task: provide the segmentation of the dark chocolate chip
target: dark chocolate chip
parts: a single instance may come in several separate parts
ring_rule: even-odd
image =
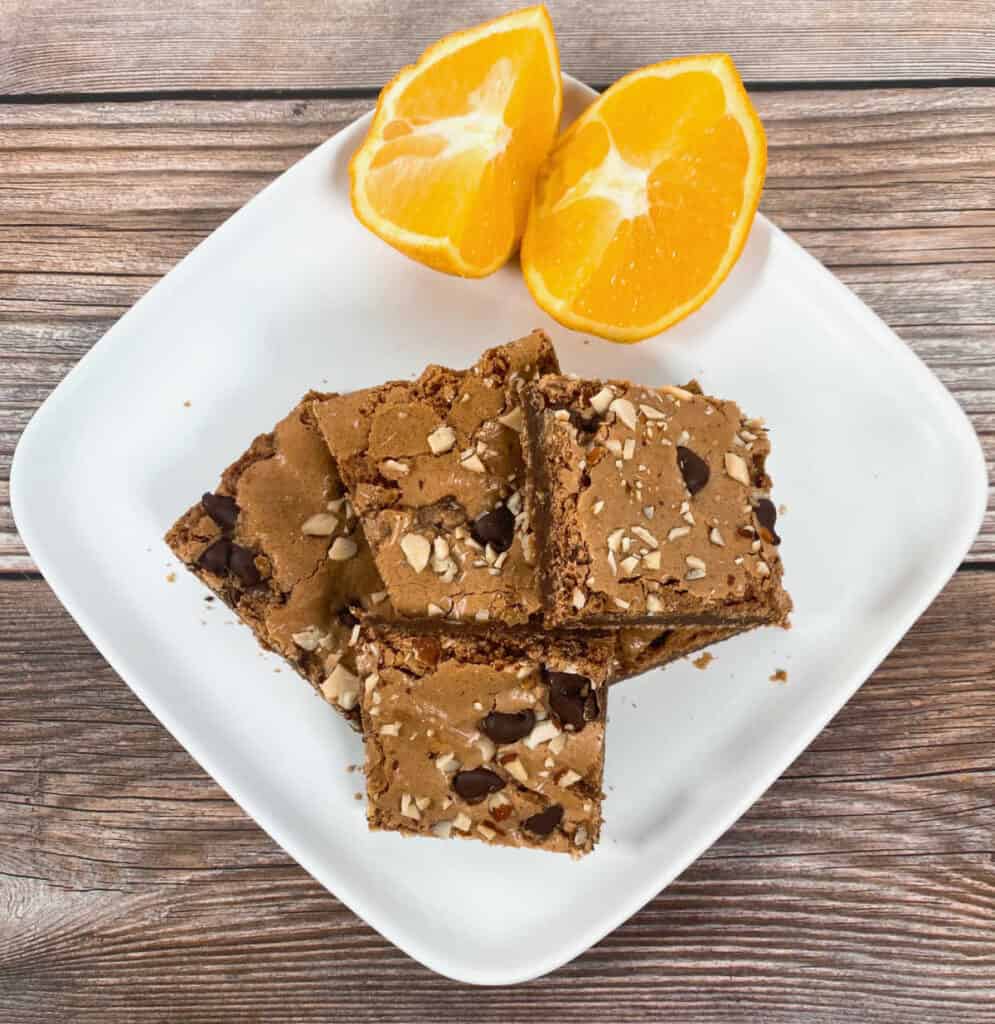
[[[239,511],[238,506],[233,497],[209,493],[205,493],[202,497],[202,505],[211,519],[225,530],[234,529]]]
[[[198,560],[198,566],[206,571],[219,576],[227,574],[232,548],[232,544],[227,538],[220,538],[203,551]]]
[[[579,433],[584,434],[592,434],[596,432],[601,424],[603,418],[594,411],[586,414],[576,409],[569,409],[569,416],[570,422]]]
[[[506,784],[505,780],[495,773],[485,768],[479,768],[456,773],[453,778],[452,786],[457,795],[470,803],[477,803],[488,795],[504,788]]]
[[[473,539],[483,546],[490,544],[497,553],[502,553],[511,547],[514,535],[515,517],[507,507],[499,506],[480,516],[474,521],[471,527],[471,532]]]
[[[353,614],[349,607],[345,607],[340,609],[337,615],[339,622],[344,626],[352,628],[359,623],[359,619]],[[353,604],[358,604],[358,599],[353,599],[348,603]]]
[[[775,530],[776,519],[777,515],[775,506],[771,500],[763,498],[756,503],[754,510],[756,518],[760,528],[761,537],[766,541],[775,545],[779,545],[781,541]]]
[[[689,492],[693,495],[699,492],[708,482],[710,475],[708,464],[699,456],[689,448],[682,446],[676,446],[678,464],[686,486]]]
[[[244,586],[249,587],[260,582],[261,576],[254,563],[255,553],[249,549],[236,544],[232,544],[229,559],[229,569],[237,576]]]
[[[552,804],[543,811],[531,816],[523,822],[523,827],[529,831],[540,837],[546,837],[559,825],[563,817],[564,809],[560,804]]]
[[[561,672],[547,672],[550,708],[559,719],[564,729],[578,732],[582,730],[586,722],[585,709],[587,698],[591,691],[591,684],[589,679],[581,675]]]
[[[492,712],[483,718],[480,724],[481,730],[492,740],[498,744],[508,744],[516,742],[530,733],[535,723],[535,714],[529,708],[516,713],[510,713]]]
[[[664,630],[650,641],[647,646],[647,650],[659,650],[665,646],[673,634],[674,630]]]

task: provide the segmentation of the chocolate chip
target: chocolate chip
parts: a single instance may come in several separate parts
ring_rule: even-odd
[[[480,516],[474,521],[471,527],[471,532],[473,539],[483,546],[490,544],[497,553],[502,553],[511,547],[514,535],[515,517],[507,507],[499,506]]]
[[[255,553],[249,549],[236,544],[232,544],[229,559],[229,569],[237,576],[244,586],[249,587],[260,582],[261,576],[254,563]]]
[[[232,548],[231,542],[225,538],[220,538],[203,551],[198,560],[197,565],[206,571],[219,576],[225,575],[228,569]]]
[[[226,530],[234,529],[239,511],[238,505],[232,497],[224,495],[213,494],[208,492],[202,496],[202,505],[209,516],[220,526]]]
[[[540,837],[546,837],[559,825],[563,817],[564,809],[560,804],[552,804],[543,811],[531,816],[523,822],[523,827],[529,831]]]
[[[345,607],[340,609],[337,615],[339,622],[344,626],[352,628],[359,623],[359,619],[352,613],[349,607]],[[353,604],[360,603],[355,598],[348,603]]]
[[[529,708],[516,713],[510,713],[492,712],[483,718],[480,724],[481,730],[492,740],[498,744],[508,744],[513,743],[529,734],[535,723],[535,714]]]
[[[665,646],[673,634],[674,630],[664,630],[650,641],[647,646],[647,650],[659,650]]]
[[[698,493],[708,482],[710,475],[708,464],[699,456],[687,447],[676,446],[678,464],[686,486],[691,495]]]
[[[505,780],[495,773],[485,768],[478,768],[470,770],[458,772],[453,776],[452,787],[458,795],[469,803],[477,803],[488,795],[504,788],[506,784]]]
[[[757,502],[754,509],[755,515],[760,528],[760,535],[766,541],[775,545],[779,545],[781,541],[775,530],[776,518],[776,508],[771,500],[764,498]]]
[[[592,434],[596,432],[601,424],[602,420],[602,416],[593,411],[587,414],[576,409],[569,409],[570,422],[580,434]]]
[[[590,680],[582,675],[562,672],[547,672],[549,691],[550,708],[559,719],[564,729],[577,732],[583,729],[587,719],[586,712],[587,699],[592,691]]]

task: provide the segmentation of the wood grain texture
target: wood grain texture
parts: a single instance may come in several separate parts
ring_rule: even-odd
[[[13,445],[34,409],[107,328],[187,252],[276,175],[370,106],[370,100],[282,100],[0,105],[0,440],[0,572],[33,567],[13,528],[5,494]],[[788,91],[755,95],[770,139],[770,170],[763,203],[765,212],[836,271],[926,360],[971,415],[995,470],[995,89],[898,89]],[[970,558],[995,562],[995,514],[990,513]]]
[[[9,580],[0,585],[0,909],[0,1006],[5,1024],[141,1021],[255,1021],[572,1020],[708,1022],[986,1024],[995,1021],[995,693],[990,686],[995,672],[995,572],[962,572],[880,669],[790,770],[719,843],[648,907],[572,964],[528,986],[483,991],[435,977],[388,944],[323,891],[250,821],[171,739],[89,645],[41,580]]]
[[[186,90],[378,88],[441,34],[472,25],[508,10],[507,0],[471,0],[455,5],[442,0],[387,4],[358,0],[271,0],[247,4],[205,0],[181,8],[156,0],[133,0],[125,5],[92,0],[8,0],[0,9],[0,94]],[[689,0],[675,5],[643,0],[611,5],[585,0],[549,0],[565,70],[589,82],[606,85],[633,68],[685,53],[727,51],[733,55],[747,81],[799,81],[966,78],[995,76],[995,5],[989,0],[958,0],[940,4],[924,0],[834,0],[830,3],[789,0]]]

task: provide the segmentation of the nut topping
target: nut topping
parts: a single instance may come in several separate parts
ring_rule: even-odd
[[[622,423],[631,430],[635,430],[637,421],[635,408],[630,400],[623,398],[615,398],[609,405],[609,410],[613,412]]]
[[[517,406],[505,415],[498,417],[498,422],[512,430],[519,433],[523,431],[525,423],[523,410],[521,406]]]
[[[726,473],[733,479],[745,486],[749,487],[751,483],[748,468],[744,459],[736,453],[731,452],[727,452],[724,457],[724,461]]]
[[[663,393],[678,400],[689,401],[693,400],[694,396],[691,392],[679,387],[671,385],[664,385],[659,390]]]
[[[441,425],[428,435],[427,442],[432,453],[436,455],[444,454],[449,451],[454,447],[456,440],[456,436],[455,431],[450,427],[445,425]]]
[[[302,524],[301,531],[306,536],[330,536],[335,530],[338,524],[338,517],[330,512],[321,512],[311,516]]]
[[[428,539],[419,534],[409,533],[401,537],[400,546],[410,567],[417,573],[421,573],[427,565],[431,554],[432,547]]]
[[[614,393],[609,387],[603,387],[598,393],[591,398],[590,403],[595,412],[600,415],[604,415],[608,410],[615,397]]]
[[[552,740],[561,735],[561,731],[551,719],[546,719],[545,721],[537,723],[525,739],[525,745],[530,749],[534,749],[541,744]]]
[[[337,537],[328,550],[328,558],[333,561],[344,561],[350,559],[356,555],[358,547],[355,541],[347,537]]]
[[[291,638],[296,645],[306,651],[311,652],[315,651],[321,642],[323,635],[317,627],[312,625],[301,631],[292,634]]]

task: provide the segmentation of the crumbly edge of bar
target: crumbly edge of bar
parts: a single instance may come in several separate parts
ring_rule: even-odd
[[[620,655],[617,660],[617,675],[610,680],[610,686],[630,680],[655,669],[662,668],[672,663],[758,627],[753,626],[724,628],[699,628],[677,627],[660,632],[634,660],[628,662]],[[653,629],[647,633],[656,633]]]
[[[520,842],[504,837],[496,836],[488,841],[488,845],[519,849],[530,849],[557,855],[567,854],[573,859],[578,859],[590,854],[599,841],[603,818],[599,812],[595,831],[589,834],[582,846],[568,845],[561,841],[554,844],[544,843],[541,839],[531,840],[527,838]],[[367,807],[367,822],[369,831],[389,832],[399,834],[406,838],[436,838],[432,832],[421,830],[409,824],[402,816],[383,812],[375,804]],[[452,830],[446,838],[481,842],[476,834]]]
[[[525,502],[535,538],[538,555],[537,566],[538,584],[545,620],[552,625],[549,613],[554,606],[556,590],[551,570],[554,558],[550,542],[551,520],[551,483],[549,473],[549,460],[544,449],[545,434],[544,423],[545,400],[535,387],[526,387],[523,396],[523,406],[525,417],[525,428],[521,436],[524,463],[526,469]]]
[[[611,676],[615,653],[615,637],[611,631],[579,631],[551,634],[547,631],[536,632],[525,629],[491,629],[487,633],[439,632],[412,627],[407,624],[367,619],[363,623],[360,639],[362,646],[379,645],[413,661],[415,671],[423,674],[432,671],[442,659],[501,667],[517,661],[528,660],[541,664],[555,663],[554,671],[571,671],[586,676],[597,687],[602,687]]]
[[[616,628],[639,625],[655,627],[687,626],[744,627],[760,625],[786,625],[793,604],[782,584],[783,568],[779,561],[772,569],[766,589],[756,599],[725,603],[719,611],[704,613],[694,610],[700,602],[683,594],[671,610],[657,614],[631,615],[597,610],[590,604],[579,612],[573,605],[573,593],[585,583],[590,556],[575,513],[579,495],[559,490],[553,486],[557,469],[571,466],[571,452],[548,418],[549,409],[541,380],[525,389],[526,437],[523,441],[530,483],[525,492],[539,548],[540,591],[547,625],[559,627]],[[586,381],[556,376],[555,382],[572,406],[579,410],[585,397],[607,384],[626,389],[635,385],[624,380]],[[756,485],[769,489],[772,482],[766,472],[764,455],[754,455],[751,468]],[[684,389],[703,394],[697,381],[690,381]]]
[[[165,543],[186,568],[217,596],[253,633],[260,646],[279,655],[297,674],[310,683],[319,695],[324,671],[319,659],[302,650],[300,659],[292,659],[269,642],[265,634],[264,610],[283,604],[288,599],[290,591],[274,592],[268,584],[264,591],[257,586],[250,598],[243,589],[233,584],[230,578],[221,579],[201,569],[195,562],[186,560],[181,552],[190,544],[205,548],[217,537],[204,537],[196,532],[196,524],[208,516],[199,500],[176,520],[164,537]],[[271,458],[276,454],[275,435],[272,431],[257,436],[247,450],[221,473],[219,486],[212,492],[235,498],[240,478],[253,464]],[[361,718],[358,706],[348,712],[329,701],[354,729],[359,730]],[[332,396],[311,390],[297,405],[307,408],[314,401]],[[254,608],[254,599],[263,605],[262,609]]]

